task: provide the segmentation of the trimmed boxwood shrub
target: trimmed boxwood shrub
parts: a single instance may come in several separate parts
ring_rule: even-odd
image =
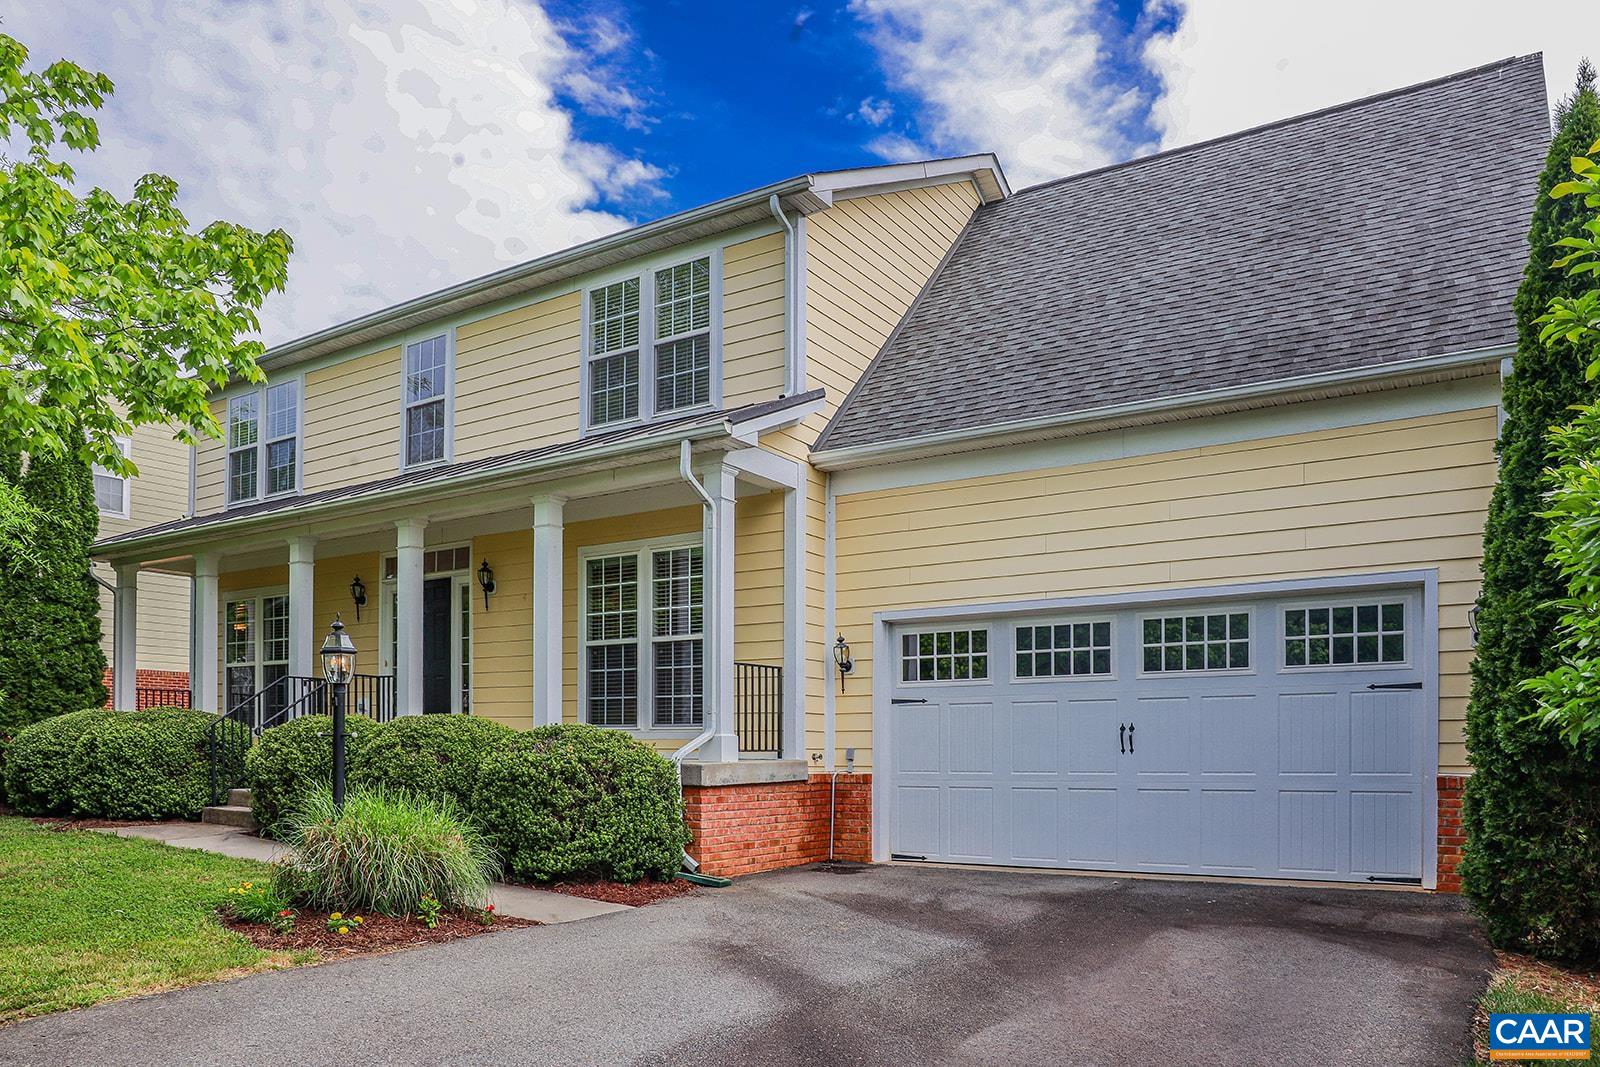
[[[508,872],[521,879],[542,881],[582,876],[632,882],[648,876],[668,879],[680,868],[682,851],[691,838],[683,822],[676,768],[653,749],[621,732],[587,725],[574,724],[540,727],[483,756],[471,814],[492,835]]]
[[[315,788],[329,785],[332,773],[332,716],[318,714],[305,716],[280,726],[267,729],[246,756],[245,777],[252,791],[253,812],[257,821],[269,834]],[[358,768],[364,747],[373,735],[387,728],[362,716],[346,716],[346,760],[347,778]]]
[[[349,776],[350,785],[405,792],[431,799],[450,799],[460,810],[469,812],[480,764],[485,754],[514,740],[518,732],[496,721],[463,715],[422,715],[399,717],[373,733],[363,748],[359,770]]]
[[[115,713],[92,719],[72,748],[69,763],[71,796],[76,814],[106,818],[197,818],[210,800],[208,731],[217,717],[204,711],[180,708],[162,708],[135,712]],[[216,728],[234,734],[220,746],[223,753],[242,753],[248,744],[247,727],[226,719]]]
[[[72,805],[70,788],[72,750],[85,731],[95,722],[119,714],[105,709],[94,708],[48,718],[23,728],[16,733],[9,748],[5,769],[7,795],[18,812],[28,815],[44,815],[70,812]]]

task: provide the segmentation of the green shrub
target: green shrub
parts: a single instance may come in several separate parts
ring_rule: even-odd
[[[5,769],[8,750],[12,742],[13,738],[11,731],[0,728],[0,804],[7,804],[7,794],[5,782]]]
[[[416,914],[427,896],[450,909],[485,905],[499,868],[497,857],[484,835],[463,817],[452,800],[423,798],[377,789],[357,789],[348,794],[342,810],[335,810],[329,789],[321,788],[308,793],[281,825],[294,856],[277,877],[281,892],[308,907],[346,911],[371,910],[390,915]]]
[[[23,728],[15,734],[9,748],[5,770],[7,795],[18,812],[29,815],[44,815],[70,812],[72,805],[70,787],[73,748],[84,732],[95,722],[118,714],[101,708],[95,708],[48,718]]]
[[[482,756],[516,738],[517,732],[497,722],[464,715],[401,716],[383,727],[363,747],[359,771],[349,777],[351,785],[407,792],[415,796],[450,799],[469,814]]]
[[[584,725],[559,725],[536,728],[484,757],[471,812],[495,840],[509,871],[519,878],[543,881],[572,877],[591,877],[630,882],[649,876],[669,878],[681,867],[681,853],[691,837],[684,825],[675,767],[651,748],[621,732]]]
[[[164,708],[103,716],[91,722],[73,746],[69,763],[71,796],[76,814],[106,818],[197,818],[211,799],[209,732],[217,717],[204,711],[180,708]],[[236,762],[250,743],[246,726],[225,719],[216,728],[227,735],[218,749]],[[237,766],[223,769],[230,777],[237,774]]]
[[[254,817],[268,833],[277,834],[277,826],[314,788],[331,784],[332,766],[332,717],[325,715],[309,715],[266,730],[245,758],[245,777],[252,791]],[[363,746],[375,734],[386,728],[362,716],[348,716],[346,730],[347,777],[358,765]]]

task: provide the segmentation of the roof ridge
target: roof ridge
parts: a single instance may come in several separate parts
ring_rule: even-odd
[[[1052,187],[1222,144],[1277,128],[1350,110],[1377,102],[1538,59],[1542,65],[1542,50],[1521,55],[1508,57],[1475,67],[1264,123],[1199,141],[1046,181],[1014,191],[1009,200]]]

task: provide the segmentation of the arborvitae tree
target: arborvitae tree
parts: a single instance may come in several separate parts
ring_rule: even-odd
[[[1557,958],[1600,958],[1600,753],[1592,740],[1576,748],[1560,738],[1557,728],[1534,721],[1535,699],[1521,684],[1557,665],[1555,630],[1566,586],[1547,558],[1545,507],[1550,428],[1571,418],[1570,406],[1596,400],[1596,384],[1585,382],[1583,361],[1568,345],[1543,346],[1536,321],[1554,296],[1575,295],[1594,283],[1550,266],[1563,253],[1554,246],[1559,237],[1578,234],[1585,215],[1579,197],[1551,201],[1550,188],[1570,176],[1570,158],[1584,153],[1600,136],[1600,106],[1593,67],[1583,62],[1574,93],[1557,107],[1555,135],[1539,183],[1530,232],[1530,258],[1514,302],[1519,339],[1504,397],[1505,422],[1497,446],[1500,467],[1486,522],[1478,639],[1466,728],[1467,749],[1474,771],[1464,794],[1467,839],[1461,871],[1463,884],[1496,944]]]
[[[38,512],[31,559],[4,578],[5,605],[0,611],[0,729],[14,730],[46,717],[103,705],[107,696],[103,682],[106,661],[101,645],[98,587],[91,574],[89,554],[99,527],[91,471],[74,453],[31,461],[21,479],[22,494]]]

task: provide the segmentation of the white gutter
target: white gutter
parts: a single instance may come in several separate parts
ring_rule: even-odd
[[[798,304],[795,291],[796,265],[798,246],[798,236],[795,228],[783,211],[778,193],[772,193],[768,200],[769,210],[785,229],[784,264],[784,304],[786,393],[791,395],[800,391],[797,372],[796,315]]]
[[[1009,436],[1040,435],[1103,423],[1286,394],[1406,378],[1496,362],[1515,349],[1514,344],[1397,362],[1379,366],[1320,373],[1090,409],[1085,411],[1051,415],[938,432],[900,440],[817,450],[809,457],[814,466],[828,471],[876,462],[890,462],[943,446],[959,446],[982,440],[986,446],[1002,443],[993,439]]]
[[[710,713],[706,718],[703,731],[671,754],[670,758],[676,770],[680,793],[680,804],[682,796],[682,764],[688,757],[715,736],[719,717],[718,701],[711,701]],[[679,472],[681,477],[702,499],[708,515],[715,508],[713,499],[703,485],[693,474],[691,467],[692,446],[689,440],[685,439],[680,443]],[[685,869],[691,872],[698,870],[698,864],[685,850],[682,857]]]

